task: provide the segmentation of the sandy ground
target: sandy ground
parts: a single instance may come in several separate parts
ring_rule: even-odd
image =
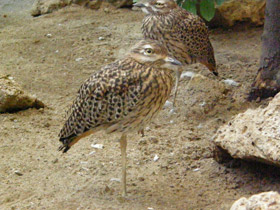
[[[120,57],[141,37],[140,24],[143,14],[128,9],[104,11],[92,11],[77,7],[69,7],[49,15],[33,18],[9,13],[6,17],[0,16],[0,74],[11,74],[25,91],[35,95],[45,102],[48,107],[43,110],[30,109],[19,113],[0,114],[0,209],[139,209],[176,209],[227,210],[236,199],[264,191],[280,189],[279,170],[269,166],[241,161],[230,162],[230,164],[219,164],[213,158],[214,145],[210,141],[218,127],[227,121],[234,115],[253,105],[245,102],[244,98],[257,72],[262,28],[248,28],[240,26],[232,30],[223,30],[219,29],[211,31],[211,35],[221,78],[232,78],[242,86],[232,88],[231,95],[227,95],[224,100],[209,113],[202,112],[190,117],[193,111],[186,96],[187,78],[181,81],[176,113],[171,115],[168,108],[164,109],[151,125],[147,128],[145,138],[135,134],[129,135],[128,152],[128,195],[126,199],[122,198],[119,180],[121,173],[121,163],[118,136],[112,135],[108,136],[101,132],[82,140],[65,155],[57,151],[59,144],[57,135],[64,121],[64,114],[74,98],[77,90],[83,81],[102,66]],[[187,70],[199,72],[213,80],[215,80],[201,64],[189,66]],[[104,149],[93,149],[90,144],[104,144]],[[153,161],[155,154],[159,157],[158,161]],[[104,41],[98,38],[104,36]]]

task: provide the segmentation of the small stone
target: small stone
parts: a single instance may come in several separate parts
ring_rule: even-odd
[[[46,122],[48,123],[44,123],[46,124],[43,126],[47,128],[51,126],[50,123]]]
[[[155,144],[156,144],[160,141],[156,138],[158,137],[153,137],[153,136],[149,138],[149,141]]]
[[[199,106],[203,107],[207,104],[206,103],[204,100],[203,102],[199,104]]]
[[[148,142],[144,139],[141,139],[138,144],[139,145],[146,145],[147,143]]]
[[[203,125],[201,123],[196,127],[199,129],[203,128]]]
[[[144,181],[145,180],[144,177],[139,177],[138,180],[140,181]]]
[[[196,172],[200,170],[199,168],[192,169],[194,170],[192,171]]]
[[[105,147],[101,144],[91,144],[91,148],[92,147],[96,149],[103,149]]]
[[[156,163],[157,160],[158,162],[159,156],[156,154],[153,159]]]
[[[103,37],[99,37],[98,40],[101,41],[106,39]]]
[[[231,79],[230,79],[223,80],[224,83],[228,85],[237,87],[241,85],[240,84]]]
[[[21,172],[17,170],[13,172],[15,173],[15,174],[19,176],[23,176],[23,172],[22,174]]]
[[[115,182],[120,182],[120,179],[118,178],[111,178],[110,181]]]
[[[105,192],[109,192],[110,190],[110,189],[107,185],[104,190]]]
[[[173,103],[167,100],[164,105],[164,108],[169,108],[173,106]]]
[[[84,59],[80,57],[81,58],[77,58],[74,60],[78,62]]]
[[[51,38],[52,36],[53,35],[49,33],[45,35],[47,36],[45,37]]]
[[[196,73],[189,71],[185,71],[187,72],[183,72],[180,77],[180,79],[188,78],[192,78],[195,74]]]
[[[96,153],[95,151],[92,151],[88,154],[91,155],[92,155]]]
[[[171,114],[175,114],[176,113],[175,109],[172,109],[168,112]]]

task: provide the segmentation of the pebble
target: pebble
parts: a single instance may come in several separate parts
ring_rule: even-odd
[[[139,177],[138,180],[140,181],[144,181],[145,180],[144,177]]]
[[[175,114],[176,113],[175,109],[172,109],[168,112],[171,114]]]
[[[164,108],[168,108],[173,106],[173,103],[167,100],[164,105]]]
[[[203,125],[201,123],[196,127],[199,129],[203,128]]]
[[[120,179],[118,178],[111,178],[110,181],[115,182],[120,182]]]
[[[92,147],[96,149],[103,149],[105,147],[101,144],[91,144],[91,148]]]
[[[21,171],[15,170],[14,173],[19,176],[23,176],[23,173],[19,172]]]
[[[75,61],[79,62],[80,61],[84,59],[82,58],[76,58]]]
[[[231,79],[230,79],[223,80],[224,83],[228,85],[238,87],[240,84],[237,82]]]
[[[49,33],[45,35],[47,36],[45,37],[51,38],[52,36],[53,35]]]
[[[192,169],[194,170],[192,171],[196,172],[200,170],[199,168]]]
[[[203,102],[199,104],[199,106],[203,107],[207,104],[206,103],[204,100]]]
[[[101,41],[106,39],[103,37],[99,37],[98,40]]]
[[[156,154],[153,159],[155,162],[159,159],[159,156]]]
[[[58,162],[58,158],[57,158],[51,162],[54,163],[54,164]]]
[[[180,77],[180,79],[187,78],[192,78],[195,74],[196,73],[189,71],[185,71],[187,72],[183,72]]]
[[[91,155],[92,155],[97,152],[94,151],[92,151],[88,154]]]

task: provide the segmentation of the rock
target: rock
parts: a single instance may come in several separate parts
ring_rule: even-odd
[[[236,201],[234,203],[230,209],[231,210],[279,210],[280,208],[280,196],[278,192],[275,192],[271,191],[269,192],[265,192],[258,194],[254,195],[247,199],[244,197],[243,197]]]
[[[7,112],[12,112],[26,109],[31,108],[35,108],[39,109],[44,107],[44,104],[39,100],[34,97],[25,94],[23,90],[21,90],[20,86],[16,83],[12,77],[5,75],[7,76],[1,76],[0,74],[0,113]]]
[[[44,14],[50,13],[68,5],[72,3],[73,0],[36,0],[33,5],[31,11],[31,15],[34,16],[38,16]]]
[[[102,1],[103,0],[74,0],[73,3],[78,4],[82,6],[84,6],[91,9],[99,9],[101,7]]]
[[[107,0],[108,2],[113,4],[115,6],[119,8],[122,7],[128,7],[133,5],[133,0]]]
[[[38,16],[44,14],[50,13],[73,3],[76,4],[92,9],[99,9],[104,1],[102,0],[36,0],[33,5],[32,7],[31,14],[33,16]],[[116,7],[119,8],[132,6],[133,2],[133,0],[106,0],[106,2],[110,3]]]
[[[239,114],[232,120],[227,124],[220,127],[217,132],[213,140],[216,145],[222,149],[228,152],[233,158],[237,158],[251,160],[255,160],[270,164],[273,164],[280,167],[280,150],[279,152],[280,144],[280,93],[275,96],[275,97],[269,104],[266,108],[258,108],[254,110],[250,109],[243,113]]]
[[[266,2],[265,0],[227,0],[229,1],[225,1],[222,5],[217,7],[215,16],[210,22],[210,26],[225,26],[227,27],[232,26],[237,22],[243,22],[245,21],[251,23],[255,25],[263,25],[264,23],[264,14]]]
[[[221,111],[220,107],[222,107],[225,99],[230,87],[227,87],[224,83],[217,80],[209,78],[199,74],[195,74],[189,82],[187,87],[184,91],[185,99],[184,101],[185,105],[185,110],[187,110],[187,116],[190,117],[193,115],[196,117],[201,117],[208,113],[212,111]]]
[[[96,149],[103,149],[104,148],[103,144],[91,144],[91,148],[92,147]]]

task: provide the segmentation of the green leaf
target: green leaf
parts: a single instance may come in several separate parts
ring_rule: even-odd
[[[205,20],[209,21],[214,17],[215,13],[215,7],[214,0],[202,0],[200,6],[200,12],[203,18],[205,18]]]
[[[216,4],[219,6],[226,0],[215,0]]]
[[[182,6],[183,8],[190,12],[194,14],[197,14],[196,6],[197,0],[185,0]]]

